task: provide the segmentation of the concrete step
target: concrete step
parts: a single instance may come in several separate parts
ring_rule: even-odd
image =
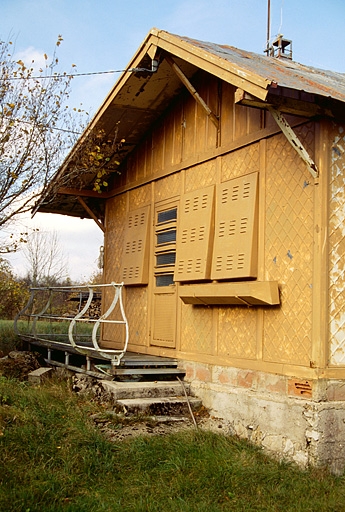
[[[178,367],[178,360],[173,358],[169,358],[160,356],[156,356],[144,354],[138,354],[126,352],[122,359],[121,358],[120,367],[148,367]]]
[[[113,371],[114,376],[124,376],[141,375],[145,376],[154,375],[164,375],[165,379],[169,375],[173,377],[180,376],[182,379],[185,374],[184,370],[172,367],[170,368],[163,368],[159,367],[157,368],[153,367],[149,368],[143,368],[139,367],[133,368],[127,368],[115,367]]]
[[[127,399],[150,398],[159,398],[175,396],[182,396],[184,393],[181,383],[174,381],[141,382],[126,382],[106,381],[102,381],[102,385],[105,390],[111,394],[114,400]],[[190,387],[188,383],[184,383],[187,394],[190,392]]]
[[[126,414],[139,414],[154,416],[167,416],[165,415],[173,416],[184,415],[188,414],[188,409],[187,400],[183,397],[162,397],[160,398],[149,398],[123,399],[117,400],[116,405],[117,410]],[[191,397],[188,400],[192,409],[195,410],[202,406],[202,400]]]

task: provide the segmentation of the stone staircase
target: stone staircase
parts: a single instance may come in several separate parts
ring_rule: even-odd
[[[125,414],[155,416],[177,416],[188,415],[190,410],[195,411],[201,407],[202,403],[199,399],[190,395],[190,388],[188,384],[176,380],[174,381],[124,382],[108,381],[103,381],[102,386],[107,393],[111,395],[116,410]]]
[[[191,395],[189,384],[182,381],[185,373],[178,365],[178,361],[174,359],[140,354],[126,353],[119,366],[114,369],[114,380],[102,380],[102,386],[107,393],[111,395],[117,411],[130,415],[167,416],[177,416],[188,415],[202,406],[201,400]]]

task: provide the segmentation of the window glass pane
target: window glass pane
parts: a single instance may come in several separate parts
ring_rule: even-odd
[[[164,274],[166,275],[162,275],[156,276],[156,285],[157,287],[168,286],[174,284],[173,278],[173,274]]]
[[[168,230],[170,231],[165,231],[157,234],[157,245],[159,245],[176,241],[176,230]]]
[[[176,257],[176,253],[163,253],[165,254],[161,254],[157,255],[156,260],[156,264],[157,266],[161,266],[175,264]]]
[[[177,219],[177,208],[174,208],[174,209],[163,211],[158,213],[157,223],[159,224],[171,221]]]

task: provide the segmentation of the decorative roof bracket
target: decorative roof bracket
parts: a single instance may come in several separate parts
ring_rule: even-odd
[[[212,122],[218,130],[219,128],[219,119],[212,111],[201,97],[189,80],[180,68],[169,55],[166,54],[164,57],[169,64],[172,68],[175,73],[191,94],[197,102],[203,109]]]
[[[299,155],[306,164],[313,178],[318,178],[319,174],[318,168],[313,160],[287,121],[280,111],[273,107],[268,105],[266,107],[271,114],[287,139],[291,145]]]

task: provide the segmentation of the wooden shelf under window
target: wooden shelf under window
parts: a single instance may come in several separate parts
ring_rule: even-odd
[[[279,305],[280,303],[278,282],[272,281],[263,282],[255,281],[247,281],[243,282],[227,282],[209,283],[185,285],[180,285],[179,290],[179,296],[185,304],[202,305],[247,305],[252,306],[271,305]]]

